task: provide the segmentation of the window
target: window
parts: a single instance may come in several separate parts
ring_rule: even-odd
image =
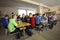
[[[29,13],[35,14],[35,11],[33,10],[25,10],[19,9],[18,12],[18,16],[19,14],[22,18],[22,14],[29,15]]]
[[[18,12],[18,16],[19,14],[22,18],[22,14],[25,14],[26,16],[26,10],[20,10],[19,8]]]
[[[29,15],[29,13],[35,14],[35,11],[29,10],[27,10],[27,15]]]

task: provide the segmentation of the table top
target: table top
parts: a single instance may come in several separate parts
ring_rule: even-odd
[[[17,28],[19,28],[21,30],[26,29],[25,26],[29,26],[31,24],[24,22],[23,21],[20,25],[19,23]]]
[[[23,22],[20,24],[18,24],[18,28],[19,27],[29,26],[31,24]]]

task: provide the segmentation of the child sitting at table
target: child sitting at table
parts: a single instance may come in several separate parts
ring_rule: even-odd
[[[17,19],[17,23],[20,24],[22,23],[21,17],[18,16]]]
[[[46,28],[45,27],[48,23],[48,18],[46,14],[43,14],[42,17],[42,22],[41,20],[42,26],[42,28]]]
[[[53,23],[54,19],[53,21],[53,15],[51,13],[49,16],[50,20],[49,25],[50,23],[49,29],[52,29],[54,25],[54,21]]]
[[[11,34],[16,33],[18,34],[16,34],[16,38],[19,39],[20,39],[21,35],[21,33],[19,29],[17,28],[18,26],[16,20],[17,20],[17,16],[14,14],[10,20],[9,19],[8,29]],[[18,31],[20,33],[17,33]]]
[[[27,14],[25,17],[26,18],[26,22],[29,23],[30,23],[30,18]]]
[[[33,15],[31,14],[33,13],[29,13],[30,18],[30,22],[32,29],[35,27],[35,19]]]
[[[36,20],[36,27],[38,31],[41,31],[40,23],[41,21],[41,16],[38,14],[40,13],[36,13],[35,22]]]
[[[22,19],[21,17],[22,22],[26,22],[26,19],[24,14],[22,14]]]
[[[32,32],[29,30],[29,26],[24,26],[26,27],[25,31],[28,36],[32,36]],[[23,13],[22,15],[22,19],[21,17],[22,22],[26,23],[25,22],[27,23],[27,18]]]
[[[53,22],[55,26],[57,22],[57,17],[55,13],[53,13]]]

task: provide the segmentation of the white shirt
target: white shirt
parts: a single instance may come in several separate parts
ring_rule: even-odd
[[[53,17],[53,20],[57,20],[57,18],[55,14]]]

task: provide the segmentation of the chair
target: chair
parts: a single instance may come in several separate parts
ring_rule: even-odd
[[[11,39],[12,40],[16,39],[12,36],[14,36],[20,32],[13,33],[12,35],[9,31],[9,34],[8,34]],[[26,29],[25,26],[24,28],[20,28],[20,30],[24,30]],[[24,38],[26,36],[23,36],[23,40]],[[24,31],[22,32],[26,33]],[[25,34],[24,33],[24,35],[25,35]]]
[[[14,40],[15,39],[15,35],[20,32],[13,33],[11,34],[8,30],[8,35],[11,40]]]
[[[45,26],[47,31],[48,30],[50,26],[50,24],[46,24]]]
[[[49,27],[50,24],[46,24],[46,27]]]

